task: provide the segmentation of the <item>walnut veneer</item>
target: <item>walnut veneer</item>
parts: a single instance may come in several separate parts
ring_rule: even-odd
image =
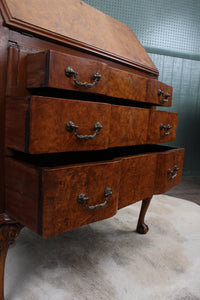
[[[172,87],[158,81],[158,71],[148,55],[130,28],[93,8],[79,0],[62,0],[58,1],[40,0],[0,0],[0,183],[0,300],[4,299],[3,291],[5,258],[9,245],[19,233],[22,227],[26,226],[44,238],[51,237],[74,228],[113,216],[117,210],[141,200],[142,204],[136,231],[145,234],[148,230],[144,218],[153,195],[164,192],[180,182],[182,173],[184,150],[156,144],[176,141],[177,114],[157,110],[155,106],[172,106]]]

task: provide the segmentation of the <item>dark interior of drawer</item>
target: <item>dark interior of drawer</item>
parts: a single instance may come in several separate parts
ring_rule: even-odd
[[[106,150],[92,151],[78,152],[74,152],[46,154],[33,154],[35,155],[20,153],[22,152],[14,151],[13,154],[15,159],[23,161],[30,164],[33,164],[40,167],[53,167],[65,165],[70,164],[74,164],[92,162],[98,162],[112,160],[119,157],[124,157],[142,154],[161,152],[165,152],[167,151],[174,150],[177,148],[167,146],[159,145],[139,145],[141,146],[136,146],[115,148],[111,148]]]
[[[156,104],[153,104],[142,102],[132,100],[116,98],[104,95],[95,94],[91,93],[74,91],[57,89],[55,88],[33,88],[29,90],[32,95],[44,96],[48,97],[59,98],[75,100],[88,101],[97,102],[120,105],[125,106],[129,106],[146,108],[150,108]]]

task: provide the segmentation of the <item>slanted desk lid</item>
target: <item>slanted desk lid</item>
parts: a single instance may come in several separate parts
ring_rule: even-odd
[[[157,69],[131,29],[127,26],[83,2],[79,0],[0,0],[0,7],[6,24],[13,27],[39,35],[48,37],[57,41],[61,41],[97,54],[140,68],[156,75],[158,75]]]

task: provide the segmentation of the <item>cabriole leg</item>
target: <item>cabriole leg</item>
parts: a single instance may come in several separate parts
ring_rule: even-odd
[[[4,300],[4,275],[5,263],[7,252],[10,244],[11,245],[12,244],[19,233],[23,226],[13,221],[5,214],[0,214],[0,300]]]
[[[141,234],[145,234],[147,233],[149,229],[147,223],[146,225],[144,221],[145,215],[149,206],[150,202],[152,198],[152,197],[149,198],[147,198],[142,201],[142,204],[139,217],[136,231]]]

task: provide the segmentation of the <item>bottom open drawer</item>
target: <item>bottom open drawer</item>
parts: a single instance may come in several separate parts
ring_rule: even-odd
[[[81,153],[73,153],[42,155],[25,155],[19,154],[14,158],[7,157],[5,162],[6,166],[6,210],[10,216],[14,218],[19,222],[45,237],[53,236],[80,226],[111,217],[116,213],[118,209],[145,198],[150,197],[155,193],[161,193],[176,184],[180,183],[182,171],[184,150],[160,146],[136,146],[136,147],[112,149],[104,151],[89,152]]]

